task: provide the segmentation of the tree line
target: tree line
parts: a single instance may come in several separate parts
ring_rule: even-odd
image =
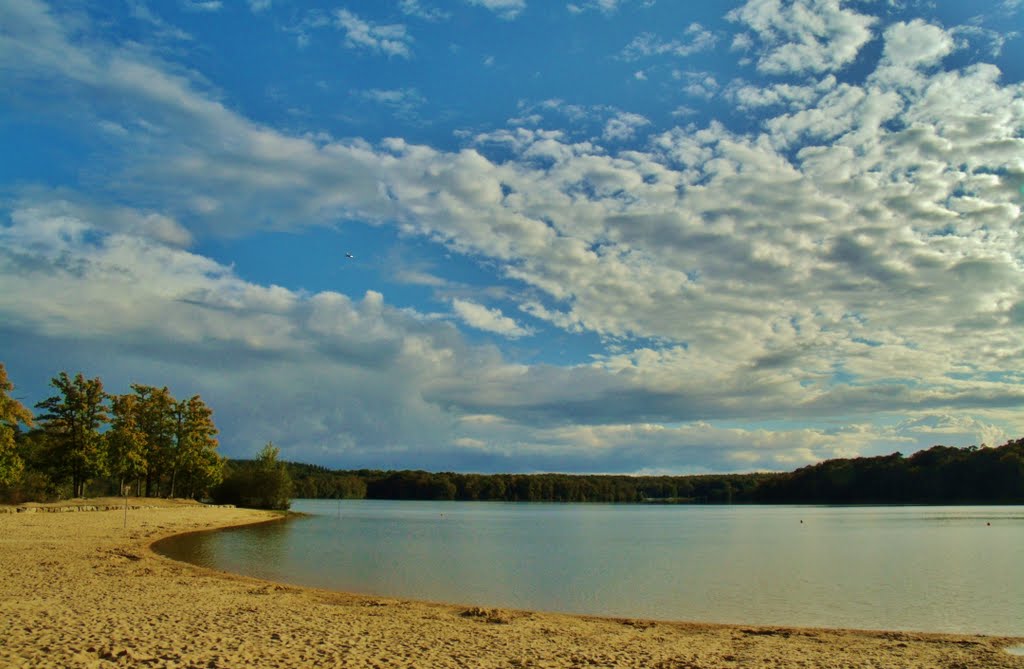
[[[61,372],[49,381],[54,394],[36,404],[37,416],[9,394],[14,388],[0,362],[0,500],[21,501],[135,492],[137,496],[202,497],[221,481],[224,461],[217,452],[217,431],[211,410],[198,394],[178,401],[167,388],[133,383],[128,394],[108,394],[100,379]]]
[[[1024,439],[1017,439],[995,448],[973,446],[962,448],[937,445],[906,457],[899,453],[874,457],[828,460],[764,482],[756,492],[755,501],[762,503],[877,504],[964,504],[968,503],[1013,504],[1024,503]]]
[[[977,503],[1024,504],[1024,438],[993,448],[935,446],[906,457],[899,453],[884,456],[829,460],[786,473],[723,474],[660,476],[540,474],[471,474],[421,471],[341,470],[279,460],[279,450],[268,442],[256,460],[224,460],[216,451],[218,444],[211,410],[198,395],[177,401],[166,388],[133,383],[130,394],[107,394],[99,378],[71,377],[64,371],[49,382],[55,393],[37,404],[37,416],[9,395],[14,388],[0,362],[0,501],[42,500],[91,494],[127,494],[211,498],[217,502],[269,508],[287,509],[289,497],[421,500],[585,502],[626,503],[787,503],[830,504]]]
[[[678,476],[582,475],[558,474],[464,474],[449,472],[357,470],[332,470],[312,464],[286,463],[295,498],[330,498],[428,500],[640,503],[673,503],[944,504],[971,503],[1024,504],[1024,439],[1017,439],[995,448],[935,446],[906,457],[899,453],[884,456],[829,460],[786,473],[722,474]]]

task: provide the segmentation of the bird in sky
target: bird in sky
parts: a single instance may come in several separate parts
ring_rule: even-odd
[[[346,251],[345,256],[348,259],[353,259],[354,257],[353,253],[347,252]]]

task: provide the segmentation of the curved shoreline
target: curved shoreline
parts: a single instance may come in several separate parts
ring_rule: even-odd
[[[683,667],[690,669],[718,667],[898,667],[915,666],[1024,667],[1024,659],[1003,649],[1024,644],[1024,638],[948,634],[752,626],[685,622],[660,622],[480,608],[341,593],[276,583],[181,562],[157,554],[150,546],[171,535],[283,520],[260,511],[187,506],[130,510],[127,530],[122,527],[122,515],[115,513],[0,514],[0,639],[0,667],[77,667],[156,666],[183,668],[252,666],[297,667],[582,667]]]

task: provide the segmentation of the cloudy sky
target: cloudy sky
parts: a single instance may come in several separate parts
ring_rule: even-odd
[[[667,472],[787,470],[827,458],[914,451],[932,445],[996,444],[1024,435],[1024,7],[1021,0],[930,2],[914,0],[573,0],[96,1],[0,3],[0,356],[26,405],[48,396],[48,380],[62,370],[101,377],[110,392],[127,392],[130,383],[165,385],[179,398],[199,393],[214,410],[224,455],[247,457],[272,440],[288,459],[330,466],[470,471]]]

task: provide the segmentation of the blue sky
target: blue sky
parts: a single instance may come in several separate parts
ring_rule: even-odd
[[[224,455],[247,457],[272,440],[286,458],[330,466],[474,471],[663,472],[787,470],[827,458],[914,451],[932,445],[998,444],[1024,434],[1024,8],[1020,0],[965,2],[778,0],[682,3],[663,0],[397,0],[315,3],[198,1],[22,2],[0,4],[0,358],[27,405],[48,396],[47,380],[61,370],[101,377],[111,392],[127,392],[130,383],[167,385],[178,398],[198,393],[214,408]]]

